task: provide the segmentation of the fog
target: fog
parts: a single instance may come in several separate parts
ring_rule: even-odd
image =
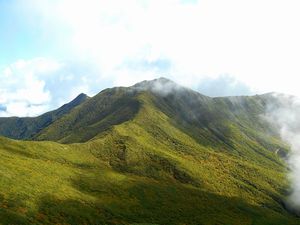
[[[286,203],[289,208],[293,210],[299,215],[300,209],[300,99],[296,97],[280,94],[273,94],[279,100],[278,104],[269,104],[267,109],[266,118],[273,124],[278,128],[281,138],[290,145],[290,152],[288,155],[287,162],[290,169],[289,177],[291,184],[291,193],[288,198]]]

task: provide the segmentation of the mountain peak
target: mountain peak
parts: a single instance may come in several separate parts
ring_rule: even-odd
[[[156,79],[150,80],[146,80],[138,83],[132,86],[132,88],[136,89],[139,91],[149,91],[153,93],[157,94],[161,96],[166,96],[171,94],[175,94],[177,97],[196,98],[200,97],[203,98],[209,98],[209,97],[202,94],[187,87],[181,85],[169,79],[164,77],[161,77]]]
[[[172,92],[188,89],[178,84],[171,80],[164,77],[161,77],[156,79],[150,80],[145,80],[134,85],[132,87],[138,90],[146,91],[150,91],[161,95],[167,95],[171,93]]]
[[[88,96],[84,93],[80,93],[77,97],[86,97]]]
[[[132,86],[135,87],[143,87],[141,88],[147,87],[154,86],[158,84],[162,85],[171,84],[177,85],[180,86],[173,81],[164,77],[161,77],[156,79],[150,80],[145,80],[135,84],[135,85]]]
[[[72,100],[72,102],[81,102],[86,99],[90,97],[88,96],[84,93],[80,93],[77,97]]]
[[[64,110],[63,111],[66,109],[68,109],[68,110],[77,106],[78,105],[79,105],[83,102],[89,98],[90,97],[83,93],[79,94],[78,96],[68,103],[65,104],[61,107],[59,108]]]

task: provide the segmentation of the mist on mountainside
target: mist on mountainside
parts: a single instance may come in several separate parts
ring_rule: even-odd
[[[290,145],[290,151],[286,161],[290,169],[289,178],[291,182],[291,193],[286,203],[288,208],[293,211],[300,215],[300,100],[298,97],[287,95],[274,93],[273,95],[279,100],[278,104],[273,104],[269,103],[266,114],[266,119],[270,122],[275,125],[279,132],[282,139]]]

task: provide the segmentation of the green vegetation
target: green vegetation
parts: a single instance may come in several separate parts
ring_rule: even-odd
[[[283,154],[289,150],[273,130],[260,116],[264,111],[268,101],[276,101],[269,95],[246,97],[210,98],[184,88],[175,86],[175,91],[162,95],[150,90],[152,83],[145,82],[130,88],[117,88],[105,90],[80,104],[48,125],[32,138],[45,141],[22,141],[0,138],[0,224],[198,224],[208,225],[219,224],[229,225],[242,224],[269,225],[299,224],[300,220],[286,210],[283,203],[288,189],[287,172],[283,159],[276,153],[279,148]]]

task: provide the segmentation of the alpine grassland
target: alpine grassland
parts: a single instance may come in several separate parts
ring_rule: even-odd
[[[31,131],[15,134],[7,132],[9,129],[18,131],[18,123],[11,123],[12,118],[0,118],[0,130],[5,137],[0,137],[0,224],[137,224],[246,225],[279,225],[300,224],[300,219],[286,209],[285,201],[289,192],[288,168],[284,160],[290,148],[280,139],[276,129],[263,118],[268,102],[279,103],[272,94],[250,96],[210,98],[162,78],[154,81],[146,81],[127,88],[121,87],[104,90],[92,98],[84,97],[82,101],[36,127],[24,124],[24,130]],[[23,124],[29,118],[16,118]],[[34,125],[37,118],[46,118],[42,116],[30,119]]]

